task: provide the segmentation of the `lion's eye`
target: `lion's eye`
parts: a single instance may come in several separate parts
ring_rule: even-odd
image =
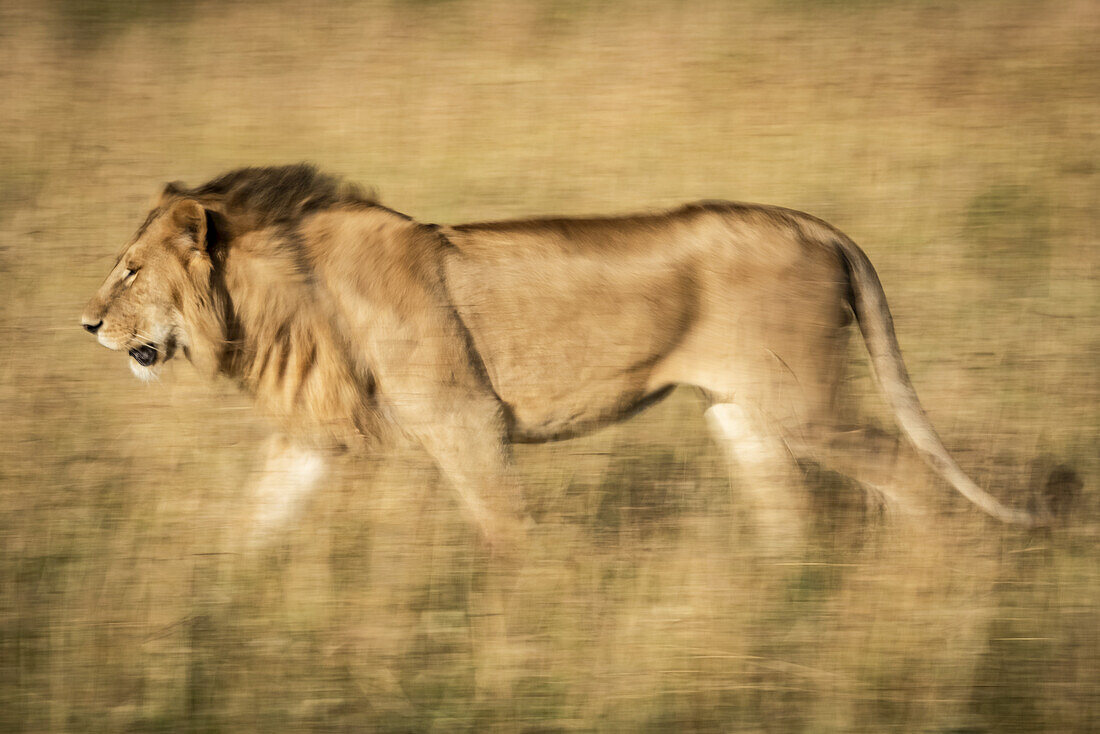
[[[132,279],[136,274],[139,268],[132,267],[125,270],[123,280],[127,281]]]

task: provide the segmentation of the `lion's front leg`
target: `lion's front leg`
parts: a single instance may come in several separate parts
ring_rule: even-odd
[[[476,662],[476,692],[479,700],[503,704],[510,701],[513,682],[522,674],[529,652],[524,642],[509,632],[509,611],[515,601],[515,592],[527,545],[528,517],[519,487],[513,476],[499,405],[492,396],[455,389],[442,391],[434,401],[405,406],[402,416],[407,430],[416,436],[441,470],[445,480],[457,493],[463,513],[473,524],[490,552],[476,588],[471,590],[470,605],[471,634]]]
[[[478,530],[482,539],[498,556],[516,554],[524,542],[529,521],[521,491],[513,475],[510,459],[510,448],[505,439],[503,426],[496,403],[487,398],[473,396],[455,396],[443,403],[442,410],[423,422],[418,421],[414,433],[439,467],[447,483],[455,490],[464,513]]]
[[[263,547],[278,539],[288,524],[301,514],[312,494],[322,481],[326,470],[326,457],[319,450],[303,446],[281,435],[275,435],[265,443],[263,467],[251,493],[251,519],[246,538],[247,546],[253,549]]]

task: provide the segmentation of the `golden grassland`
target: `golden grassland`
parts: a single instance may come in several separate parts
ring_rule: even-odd
[[[1099,378],[1100,5],[1083,2],[646,2],[164,3],[92,1],[0,5],[0,629],[0,731],[799,731],[1072,732],[1100,726]],[[839,478],[814,468],[808,477],[820,507],[802,564],[767,563],[689,392],[584,440],[519,450],[517,460],[538,525],[506,615],[515,648],[488,662],[478,657],[474,598],[487,563],[434,469],[410,446],[345,464],[266,566],[244,570],[228,552],[247,510],[244,493],[265,428],[230,384],[206,385],[183,363],[151,387],[135,383],[120,356],[95,346],[77,326],[80,309],[166,179],[197,183],[233,166],[305,160],[378,187],[385,203],[425,221],[450,222],[542,213],[614,213],[708,197],[762,201],[808,210],[839,225],[868,250],[884,281],[915,383],[949,447],[979,482],[1010,503],[1023,506],[1057,464],[1073,469],[1084,485],[1063,526],[1033,534],[993,524],[919,472],[910,481],[929,507],[920,517],[879,517]],[[853,349],[852,391],[874,423],[892,425],[872,389],[862,349]],[[474,696],[474,680],[489,665],[512,686],[507,700]]]

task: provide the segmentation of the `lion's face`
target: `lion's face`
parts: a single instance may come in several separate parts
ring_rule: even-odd
[[[202,207],[194,200],[183,199],[158,208],[124,251],[102,285],[82,313],[82,326],[109,349],[129,352],[131,370],[142,380],[154,379],[161,366],[175,355],[178,349],[188,349],[189,330],[184,318],[183,303],[209,275],[209,258],[205,250],[206,216]]]

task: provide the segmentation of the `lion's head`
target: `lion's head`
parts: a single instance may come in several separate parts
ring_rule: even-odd
[[[170,185],[143,225],[122,253],[104,282],[85,308],[81,319],[83,327],[109,349],[129,352],[131,370],[142,380],[155,379],[161,366],[182,350],[190,359],[196,346],[208,346],[212,338],[224,344],[224,333],[221,339],[210,333],[211,317],[218,310],[213,307],[212,278],[213,266],[208,235],[208,212],[193,198],[180,197]]]

